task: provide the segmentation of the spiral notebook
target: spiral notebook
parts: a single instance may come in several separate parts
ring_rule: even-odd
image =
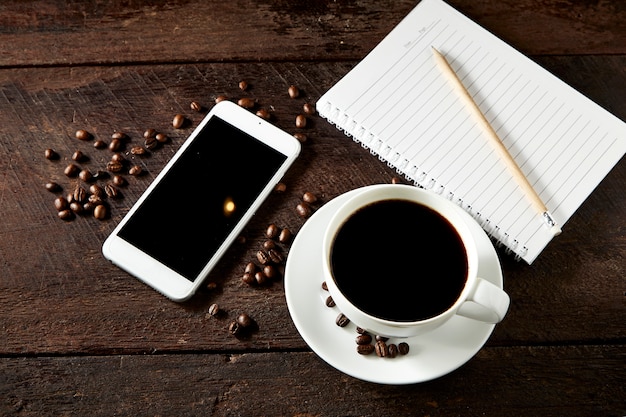
[[[448,5],[440,0],[423,0],[364,59],[319,99],[317,106],[319,114],[416,184],[454,201],[472,215],[487,233],[529,264],[533,262],[554,236],[485,138],[484,133],[433,60],[432,47],[442,52],[513,158],[560,226],[566,231],[565,223],[626,152],[626,124]]]

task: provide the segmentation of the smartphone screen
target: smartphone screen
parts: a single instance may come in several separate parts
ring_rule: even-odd
[[[118,236],[192,282],[200,273],[286,159],[286,156],[218,117],[214,116],[208,122],[191,144],[187,147],[167,173],[118,232]]]

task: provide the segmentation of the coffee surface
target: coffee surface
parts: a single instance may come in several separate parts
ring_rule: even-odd
[[[331,251],[331,265],[334,279],[339,289],[355,306],[373,316],[388,320],[404,322],[423,320],[440,314],[453,305],[462,291],[467,278],[468,263],[463,242],[453,226],[442,215],[427,207],[407,200],[393,199],[373,203],[358,210],[345,222],[336,236]]]

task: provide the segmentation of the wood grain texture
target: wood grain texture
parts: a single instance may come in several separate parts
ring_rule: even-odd
[[[167,351],[271,349],[306,348],[289,319],[281,283],[254,289],[240,282],[244,266],[261,246],[264,230],[271,222],[297,232],[304,222],[294,210],[303,192],[313,191],[323,203],[344,192],[363,185],[389,182],[396,173],[317,116],[310,118],[302,156],[285,179],[289,191],[271,197],[246,230],[247,243],[234,246],[209,279],[219,285],[217,291],[204,291],[181,308],[106,262],[99,252],[102,242],[203,116],[188,109],[191,100],[198,100],[209,108],[216,94],[226,94],[235,100],[243,94],[237,86],[239,79],[247,79],[251,89],[244,94],[256,98],[259,107],[271,109],[274,123],[291,133],[296,131],[294,120],[304,102],[314,102],[322,92],[349,69],[351,64],[265,64],[261,63],[111,68],[98,72],[96,79],[87,68],[73,70],[59,86],[48,87],[48,79],[60,79],[67,69],[2,70],[2,97],[7,105],[0,121],[6,128],[1,133],[0,152],[8,157],[1,161],[0,210],[5,213],[0,228],[1,239],[12,242],[1,252],[0,309],[8,320],[2,351],[9,354],[112,353]],[[624,237],[620,230],[624,222],[626,166],[621,162],[566,226],[566,230],[531,267],[514,261],[501,250],[507,289],[514,300],[509,315],[489,342],[494,345],[532,343],[619,341],[626,337],[622,323],[614,318],[623,316]],[[111,218],[103,222],[85,216],[68,223],[58,220],[52,204],[55,196],[42,187],[49,180],[57,181],[69,193],[81,181],[66,178],[62,172],[74,150],[80,149],[91,158],[83,166],[95,171],[104,168],[112,153],[75,139],[72,134],[81,127],[106,140],[116,129],[130,133],[131,141],[123,154],[143,167],[148,174],[137,178],[127,175],[129,185],[121,190],[125,198],[111,202]],[[212,302],[220,303],[232,319],[240,311],[248,311],[259,323],[260,331],[242,343],[226,333],[227,320],[207,320],[205,311]],[[131,144],[141,143],[141,132],[150,127],[169,134],[172,141],[143,159],[128,153]],[[543,63],[567,74],[581,72],[597,59],[587,56],[582,65],[578,59],[548,59]],[[626,116],[621,90],[602,95],[606,105]],[[182,111],[193,123],[185,130],[175,130],[170,126],[173,115]],[[182,216],[185,204],[202,200],[202,184],[198,184],[198,196],[180,196]],[[303,95],[294,101],[286,95],[290,84],[300,85]],[[58,161],[47,161],[42,154],[50,146],[62,156]],[[587,321],[572,320],[584,313],[596,319]],[[605,66],[607,74],[624,63],[616,58],[615,67]],[[27,86],[10,82],[12,77],[28,81]],[[593,82],[585,86],[593,93]],[[547,320],[551,326],[537,326]]]
[[[419,2],[415,1],[338,2],[332,1],[293,2],[289,1],[234,1],[230,2],[187,0],[149,2],[67,2],[63,0],[26,2],[11,0],[0,4],[0,67],[28,66],[179,62],[294,60],[361,59]],[[622,2],[569,1],[547,1],[540,4],[530,0],[521,1],[477,2],[470,0],[452,0],[450,4],[525,53],[532,55],[559,54],[613,54],[626,52],[626,9]]]
[[[383,386],[357,380],[329,367],[308,348],[291,321],[281,281],[258,289],[241,282],[244,264],[254,259],[269,222],[297,233],[305,222],[294,210],[303,193],[310,190],[321,199],[318,207],[344,192],[365,185],[390,182],[397,173],[317,116],[309,117],[301,156],[285,177],[286,193],[272,195],[245,229],[245,242],[233,246],[209,278],[216,288],[205,287],[187,303],[174,304],[102,258],[100,245],[205,114],[189,110],[192,99],[210,108],[216,96],[225,93],[232,101],[247,95],[272,114],[272,122],[292,134],[297,131],[294,120],[305,102],[313,103],[362,58],[413,8],[417,1],[339,2],[322,0],[305,2],[238,0],[230,2],[188,0],[87,2],[10,0],[0,3],[0,356],[0,415],[134,415],[449,416],[580,416],[597,415],[621,417],[626,414],[624,365],[626,246],[626,164],[621,160],[531,267],[515,260],[498,248],[512,308],[481,351],[470,362],[449,375],[421,385]],[[620,1],[489,1],[449,0],[452,4],[624,121],[626,117],[626,9]],[[145,170],[143,177],[128,176],[122,199],[110,202],[111,216],[104,221],[81,216],[68,223],[57,218],[53,198],[70,193],[79,182],[62,174],[74,150],[81,150],[90,157],[79,165],[94,171],[104,168],[112,153],[73,138],[79,128],[107,141],[115,130],[127,131],[132,140],[121,153]],[[142,159],[127,152],[148,127],[168,134],[170,142]],[[238,340],[227,332],[228,322],[244,311],[254,317],[259,329]],[[179,197],[182,211],[163,216],[184,215],[184,205],[200,203],[206,187],[199,183],[197,195]],[[190,119],[186,129],[175,130],[170,123],[177,112]],[[51,180],[63,185],[63,191],[54,195],[43,188]],[[225,314],[210,318],[206,309],[216,301]],[[301,88],[302,96],[291,100],[286,91],[291,83]],[[43,157],[46,147],[58,151],[60,160],[50,161]],[[245,93],[237,85],[243,78],[251,85]]]
[[[69,414],[100,416],[119,415],[258,416],[452,416],[500,416],[513,414],[517,416],[622,416],[626,412],[624,376],[613,371],[623,365],[625,359],[624,346],[590,347],[544,347],[486,348],[462,368],[440,379],[417,385],[385,386],[356,380],[334,370],[313,354],[303,352],[251,354],[127,355],[99,357],[59,357],[0,359],[0,411],[3,415],[40,416]]]

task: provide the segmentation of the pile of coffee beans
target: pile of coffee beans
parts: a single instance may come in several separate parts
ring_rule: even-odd
[[[404,355],[408,354],[410,348],[407,342],[393,343],[389,343],[390,338],[377,335],[372,335],[364,329],[357,327],[356,345],[356,350],[358,354],[365,355],[369,355],[375,353],[378,357],[385,358],[394,358],[400,355]],[[342,313],[339,313],[335,320],[335,324],[340,327],[346,327],[350,322],[349,318]],[[330,308],[337,306],[331,296],[328,295],[325,300],[325,305]],[[329,291],[326,282],[322,282],[322,290]]]

